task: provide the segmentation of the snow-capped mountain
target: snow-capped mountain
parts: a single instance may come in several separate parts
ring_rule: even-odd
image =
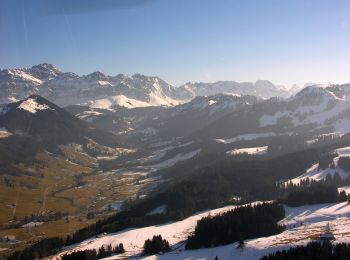
[[[171,117],[174,117],[180,114],[186,114],[192,111],[204,111],[208,115],[214,114],[220,111],[224,111],[231,112],[245,105],[250,105],[256,103],[259,99],[253,96],[228,95],[220,94],[217,94],[209,96],[197,96],[190,102],[177,106],[173,108],[171,113]]]
[[[297,94],[301,89],[302,91],[302,87],[298,86],[300,85],[295,84],[294,83],[288,91],[292,94],[294,95]]]
[[[294,96],[287,99],[272,99],[254,104],[246,109],[226,115],[199,131],[206,139],[210,136],[214,138],[228,139],[247,134],[254,134],[258,136],[262,133],[272,135],[276,135],[286,133],[295,133],[312,131],[316,130],[330,132],[336,132],[342,135],[346,133],[350,132],[350,105],[349,100],[350,84],[341,85],[323,86],[317,85],[306,87]]]
[[[69,109],[73,114],[106,130],[116,133],[123,133],[135,139],[134,133],[149,140],[179,138],[192,135],[193,139],[199,137],[204,140],[215,139],[224,140],[224,144],[233,142],[228,140],[264,138],[286,134],[307,133],[311,131],[316,131],[320,134],[324,133],[337,132],[342,135],[350,131],[350,107],[349,100],[350,84],[345,85],[335,85],[329,86],[317,85],[309,86],[288,99],[274,98],[267,100],[261,99],[251,96],[226,95],[220,94],[204,97],[200,95],[189,102],[172,107],[143,108],[133,109],[119,109],[111,111],[88,107]]]
[[[66,106],[76,104],[87,104],[93,107],[111,108],[118,105],[128,107],[158,106],[162,105],[169,106],[177,105],[181,101],[175,100],[175,88],[164,81],[157,77],[148,77],[143,75],[137,74],[130,77],[122,74],[112,77],[99,72],[95,72],[87,75],[81,76],[71,72],[64,73],[52,65],[44,63],[25,69],[0,70],[0,87],[1,91],[0,98],[0,103],[4,104],[9,102],[23,99],[32,94],[37,94],[42,96],[61,106]]]
[[[66,106],[76,104],[86,104],[96,108],[100,108],[111,109],[116,106],[134,107],[157,106],[163,105],[168,106],[176,105],[180,102],[172,98],[172,94],[175,89],[162,80],[157,77],[149,77],[138,74],[129,77],[121,74],[114,77],[104,75],[100,72],[95,72],[85,76],[78,76],[72,73],[64,73],[53,79],[42,84],[42,88],[39,90],[39,94],[49,99],[62,106]]]
[[[254,83],[240,83],[233,81],[220,81],[212,83],[188,83],[182,86],[180,86],[177,92],[180,99],[191,99],[197,96],[208,96],[217,94],[221,93],[224,94],[245,95],[249,95],[261,98],[266,99],[273,97],[288,97],[292,94],[283,87],[276,86],[269,81],[265,80],[259,80]]]
[[[170,108],[152,119],[145,122],[147,124],[147,128],[156,129],[158,135],[172,137],[170,136],[183,137],[195,132],[196,131],[224,116],[251,106],[259,101],[258,98],[251,96],[241,96],[217,94],[218,95],[209,96],[205,97],[199,96],[187,103]]]
[[[206,96],[220,94],[218,93],[237,95],[250,95],[265,99],[276,96],[281,97],[287,97],[291,94],[282,87],[275,86],[271,82],[260,80],[254,83],[239,83],[231,81],[208,83],[188,83],[179,87],[174,87],[158,77],[152,77],[139,74],[135,74],[131,76],[120,74],[113,76],[106,75],[99,71],[86,75],[80,76],[72,72],[62,72],[57,68],[51,64],[43,63],[30,68],[18,69],[8,69],[0,70],[0,104],[2,104],[23,99],[32,94],[38,94],[63,107],[78,104],[88,105],[94,108],[114,109],[117,106],[123,106],[128,108],[152,106],[173,106],[187,102],[198,96]]]
[[[172,107],[149,107],[130,109],[120,108],[113,111],[85,106],[77,106],[67,107],[67,110],[81,119],[91,122],[102,129],[116,133],[123,133],[132,136],[135,141],[135,136],[142,136],[143,139],[158,139],[180,137],[184,137],[208,125],[218,119],[233,112],[247,108],[261,100],[253,96],[242,96],[218,94],[205,97],[199,96],[186,103]]]
[[[0,106],[0,128],[5,129],[9,134],[11,140],[2,140],[11,142],[15,148],[19,140],[24,137],[31,140],[35,140],[36,145],[40,147],[45,147],[45,149],[53,151],[57,150],[59,145],[74,143],[82,145],[91,142],[107,145],[117,146],[121,143],[119,138],[112,134],[92,127],[87,123],[75,117],[63,109],[43,98],[36,95],[31,95],[25,99],[17,102]]]
[[[38,91],[38,86],[40,86],[43,82],[41,79],[33,76],[29,69],[16,69],[10,70],[4,69],[6,70],[0,70],[0,90],[1,88],[0,100],[1,104],[10,103],[8,102],[14,101],[18,99],[24,98]]]
[[[279,121],[284,120],[288,121],[292,126],[311,125],[316,128],[319,128],[327,126],[332,126],[334,130],[343,134],[350,130],[350,107],[349,102],[350,96],[348,94],[350,90],[350,85],[337,85],[325,87],[318,85],[307,87],[298,93],[298,94],[286,101],[286,108],[272,114],[263,115],[259,120],[261,127],[272,125],[276,125]]]

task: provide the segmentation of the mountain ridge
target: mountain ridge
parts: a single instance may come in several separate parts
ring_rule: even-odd
[[[0,104],[23,99],[32,94],[37,94],[46,98],[62,107],[79,104],[90,105],[94,107],[99,107],[113,109],[118,106],[133,107],[158,106],[173,106],[187,102],[198,96],[208,96],[218,94],[250,95],[265,99],[275,96],[284,97],[288,97],[291,93],[285,89],[275,85],[266,80],[258,80],[254,83],[244,82],[240,83],[233,81],[219,81],[211,83],[189,83],[176,87],[156,76],[148,76],[136,73],[131,76],[120,74],[113,76],[107,75],[100,71],[96,71],[89,74],[80,76],[72,72],[63,72],[52,64],[42,63],[29,68],[15,69],[6,69],[0,70]]]

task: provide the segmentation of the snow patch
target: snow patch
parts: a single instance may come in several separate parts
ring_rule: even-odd
[[[110,82],[101,80],[97,82],[99,83],[98,84],[102,86],[112,86],[112,84]]]
[[[114,211],[120,211],[121,207],[122,207],[123,203],[122,201],[116,201],[118,202],[113,202],[106,205],[102,207],[103,210],[107,210],[110,209]]]
[[[152,215],[161,214],[165,214],[167,206],[166,205],[162,205],[160,206],[155,208],[151,211],[146,214],[147,215]]]
[[[176,155],[176,156],[172,158],[159,163],[151,166],[149,167],[154,168],[158,169],[161,168],[171,167],[177,163],[183,161],[190,159],[200,153],[201,149],[197,149],[197,150],[187,153],[184,154],[180,153]]]
[[[341,156],[350,156],[350,147],[345,147],[343,148],[339,148],[335,150],[338,155]]]
[[[12,133],[6,130],[7,129],[3,127],[1,128],[0,129],[0,139],[5,138],[6,138],[12,135]]]
[[[22,70],[15,69],[13,73],[11,71],[10,75],[11,74],[20,78],[24,80],[28,80],[33,82],[34,84],[39,85],[43,83],[44,82],[39,79]]]
[[[261,146],[263,147],[258,147],[244,148],[236,149],[229,151],[226,152],[226,154],[233,155],[242,154],[246,153],[250,155],[259,155],[266,154],[267,152],[268,146]]]
[[[340,148],[335,150],[335,151],[338,155],[337,157],[333,158],[333,160],[335,167],[333,168],[329,168],[323,169],[319,168],[319,164],[318,163],[314,164],[308,169],[307,169],[305,173],[291,180],[293,184],[299,184],[301,180],[306,180],[304,179],[308,178],[316,181],[325,180],[327,175],[333,176],[337,172],[341,178],[345,179],[350,176],[350,173],[345,171],[342,169],[338,167],[338,161],[340,157],[343,157],[350,156],[350,147],[343,147],[345,148]]]
[[[268,132],[266,133],[253,133],[240,135],[229,139],[215,139],[216,142],[225,143],[223,144],[228,144],[233,143],[239,141],[247,141],[256,139],[260,138],[264,138],[269,137],[276,136],[276,134],[272,132]]]
[[[43,222],[30,222],[21,226],[23,228],[31,228],[39,226],[43,224]]]
[[[260,127],[264,127],[277,124],[277,121],[282,117],[287,115],[287,113],[285,112],[281,112],[279,111],[272,115],[263,115],[259,120]]]
[[[146,107],[150,105],[146,102],[134,99],[129,98],[123,95],[118,95],[116,96],[112,96],[107,98],[95,100],[90,103],[90,108],[107,109],[111,110],[110,109],[115,106],[122,106],[128,108],[142,107]]]
[[[39,111],[50,109],[51,109],[48,105],[44,104],[41,104],[37,103],[36,99],[32,98],[28,98],[28,99],[22,102],[21,103],[17,108],[23,110],[24,110],[33,114],[34,114]]]

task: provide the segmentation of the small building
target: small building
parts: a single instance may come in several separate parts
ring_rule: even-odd
[[[324,233],[320,235],[320,240],[323,241],[333,241],[335,240],[335,236],[331,233]]]
[[[325,232],[320,234],[320,235],[319,239],[324,242],[330,242],[336,240],[334,235],[331,231],[329,223],[328,223],[325,229]]]

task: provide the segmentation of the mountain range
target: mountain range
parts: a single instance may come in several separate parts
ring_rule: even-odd
[[[215,142],[227,144],[238,141],[277,137],[281,135],[316,135],[334,133],[341,135],[348,133],[350,122],[350,84],[336,85],[311,85],[293,95],[267,81],[258,81],[254,83],[219,82],[215,83],[189,83],[175,88],[157,77],[149,77],[137,74],[130,77],[120,74],[114,77],[97,72],[84,76],[79,76],[73,73],[64,73],[52,65],[45,63],[25,69],[1,70],[0,75],[0,88],[6,90],[1,92],[1,102],[6,103],[10,100],[15,102],[0,105],[0,126],[4,129],[1,136],[9,136],[20,133],[24,136],[33,136],[52,150],[63,144],[76,143],[85,146],[92,140],[102,145],[126,148],[125,142],[141,149],[156,147],[161,143],[168,144],[179,142]]]
[[[246,95],[250,95],[265,99],[276,96],[281,97],[289,97],[292,93],[284,88],[277,86],[266,80],[259,80],[254,83],[240,83],[232,81],[221,81],[213,83],[187,83],[181,86],[174,87],[158,77],[152,77],[139,74],[128,76],[121,74],[114,76],[110,76],[97,71],[87,75],[80,76],[72,72],[62,72],[52,64],[43,63],[30,68],[18,69],[8,69],[0,70],[0,103],[6,103],[23,99],[32,94],[37,94],[62,107],[78,104],[88,105],[94,108],[100,108],[111,109],[116,106],[122,106],[130,108],[136,107],[157,106],[172,106],[184,103],[198,96],[208,96],[217,94]],[[295,91],[294,87],[291,91]]]
[[[1,70],[0,75],[0,150],[0,186],[2,191],[1,212],[0,216],[5,228],[0,233],[15,230],[22,237],[28,237],[22,243],[34,243],[39,235],[45,233],[49,236],[66,235],[103,219],[102,229],[88,228],[89,232],[83,230],[75,237],[76,241],[97,236],[99,231],[116,232],[130,225],[129,212],[136,226],[160,224],[166,221],[183,219],[200,210],[222,206],[233,198],[241,197],[249,201],[253,199],[275,199],[277,182],[299,179],[306,174],[318,181],[324,180],[318,171],[331,172],[340,171],[337,164],[321,169],[314,163],[328,159],[328,153],[346,150],[343,146],[350,145],[350,84],[336,85],[321,85],[311,84],[300,90],[293,86],[294,94],[267,81],[252,83],[220,82],[212,83],[190,83],[177,87],[172,86],[159,78],[136,74],[130,77],[121,74],[114,77],[97,72],[84,76],[63,72],[49,64],[41,64],[28,69]],[[40,222],[36,233],[21,227]],[[132,210],[114,215],[115,211],[128,209],[129,202]],[[159,215],[148,220],[149,212],[155,212]],[[70,230],[56,228],[57,222]],[[342,176],[348,176],[347,172],[341,170]]]
[[[142,140],[148,143],[170,141],[176,138],[182,138],[208,140],[224,140],[244,138],[257,138],[261,136],[277,136],[283,134],[303,134],[312,132],[323,133],[336,133],[342,135],[348,133],[350,124],[349,84],[342,85],[322,86],[316,85],[307,87],[289,98],[272,98],[267,100],[247,95],[238,96],[219,94],[211,96],[199,96],[186,103],[175,106],[167,107],[162,106],[137,108],[132,109],[120,108],[114,111],[92,108],[88,106],[70,106],[65,109],[78,117],[89,122],[102,129],[126,137],[131,141]]]

